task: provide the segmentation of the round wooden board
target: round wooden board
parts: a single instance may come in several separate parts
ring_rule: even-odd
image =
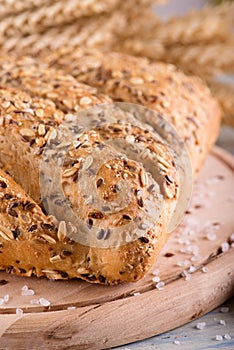
[[[190,207],[181,224],[173,233],[160,255],[152,271],[139,282],[116,286],[95,286],[79,280],[51,282],[45,279],[15,277],[0,271],[0,299],[9,294],[9,301],[0,306],[0,349],[104,349],[146,338],[172,329],[201,316],[222,303],[231,296],[234,290],[234,248],[230,246],[227,252],[222,252],[221,245],[229,240],[234,230],[234,161],[233,157],[221,149],[215,148],[209,156],[194,187],[193,196]],[[38,299],[43,297],[50,301],[51,305],[47,307],[31,304],[32,299]],[[34,296],[21,296],[21,289],[25,284],[36,292]],[[153,271],[165,284],[164,290],[158,290],[155,286]],[[192,266],[196,267],[191,269],[191,273],[184,276],[180,273]],[[24,311],[22,315],[15,314],[18,307]],[[202,269],[205,265],[207,272]]]

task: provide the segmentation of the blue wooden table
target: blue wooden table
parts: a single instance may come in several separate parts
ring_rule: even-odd
[[[146,340],[115,348],[120,350],[170,350],[174,349],[183,350],[213,350],[219,349],[226,350],[234,350],[234,296],[233,298],[220,307],[214,310],[201,318],[169,332],[150,338]],[[229,312],[219,312],[223,310]],[[222,336],[222,340],[216,340],[216,339],[221,339]],[[197,329],[202,328],[204,329]]]

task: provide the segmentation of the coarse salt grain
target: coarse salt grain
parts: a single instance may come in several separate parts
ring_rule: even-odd
[[[222,253],[223,252],[227,252],[229,250],[229,246],[228,242],[225,242],[221,244]]]
[[[181,274],[182,278],[183,276],[186,281],[187,281],[191,279],[191,275],[188,271],[184,270]]]
[[[232,339],[230,335],[228,334],[226,334],[222,337],[227,340],[231,340]]]
[[[230,307],[221,307],[219,311],[222,313],[228,313],[230,309],[228,308]]]
[[[156,276],[152,278],[152,281],[156,283],[160,281],[160,277],[158,276]]]
[[[200,330],[203,330],[205,328],[206,324],[206,322],[200,322],[196,324],[196,328]]]
[[[234,233],[232,233],[230,237],[230,241],[233,242],[234,242]]]
[[[21,295],[24,296],[32,296],[36,293],[31,289],[27,289],[29,290],[22,290]]]
[[[25,285],[20,289],[23,291],[27,291],[28,290],[28,286],[26,285]]]
[[[226,321],[222,319],[219,321],[219,324],[225,326],[226,325]]]
[[[50,303],[47,299],[43,298],[40,298],[39,301],[40,305],[45,306],[46,307],[50,305]]]
[[[5,296],[4,294],[3,300],[4,298],[4,302],[8,302],[9,300],[9,295],[7,293]]]
[[[215,338],[216,341],[222,341],[223,340],[223,336],[221,335],[216,335]]]
[[[175,340],[173,343],[176,345],[179,345],[180,343],[180,341],[179,340]]]
[[[192,265],[191,265],[188,270],[189,273],[192,273],[196,271],[196,268]]]
[[[209,232],[209,234],[208,232],[206,236],[209,241],[213,241],[216,240],[217,236],[216,235],[214,232]]]
[[[204,266],[202,268],[202,272],[205,273],[209,272],[208,271],[208,268]]]
[[[67,307],[67,310],[76,310],[76,307],[74,306],[71,306]]]
[[[142,294],[140,292],[137,292],[132,295],[136,296],[134,297],[139,296]]]
[[[160,272],[159,269],[156,269],[152,271],[152,275],[156,275],[155,276],[159,275]]]
[[[16,309],[16,314],[20,316],[24,315],[23,314],[23,310],[19,308]]]
[[[183,260],[185,261],[179,261],[177,264],[177,266],[182,267],[188,266],[190,263],[188,260]]]
[[[30,302],[30,304],[35,305],[39,305],[40,303],[38,299],[32,299]]]
[[[161,282],[156,283],[156,289],[161,290],[163,290],[165,286],[165,283],[161,281]]]
[[[0,298],[0,306],[3,305],[4,301],[4,299],[2,298]]]

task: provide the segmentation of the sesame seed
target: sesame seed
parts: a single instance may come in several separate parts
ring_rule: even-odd
[[[132,135],[128,135],[126,136],[126,140],[128,143],[132,143],[131,144],[135,142],[135,137]]]
[[[36,116],[41,117],[45,116],[44,115],[44,110],[42,109],[37,109],[35,113],[36,113]]]
[[[86,96],[82,97],[79,101],[79,104],[82,106],[90,105],[92,103],[92,99]]]

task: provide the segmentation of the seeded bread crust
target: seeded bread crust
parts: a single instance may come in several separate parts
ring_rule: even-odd
[[[59,226],[55,218],[46,216],[41,209],[15,181],[0,169],[0,205],[1,209],[0,222],[0,269],[5,270],[9,273],[27,277],[35,275],[39,277],[44,276],[54,280],[61,279],[76,278],[78,277],[93,283],[110,284],[137,280],[143,276],[153,263],[155,254],[157,255],[165,242],[160,238],[160,244],[154,245],[148,242],[146,238],[126,245],[124,248],[116,249],[105,249],[91,248],[83,246],[64,236],[64,229],[62,232],[58,227],[62,228],[63,224]]]
[[[108,95],[116,101],[122,101],[140,104],[150,108],[158,112],[166,119],[174,125],[178,133],[184,142],[189,151],[194,172],[197,173],[201,167],[207,154],[211,148],[218,136],[221,117],[221,111],[217,102],[212,96],[209,90],[206,86],[199,78],[187,76],[174,66],[169,64],[159,63],[150,63],[146,58],[137,58],[132,56],[119,53],[107,52],[91,49],[69,49],[69,47],[55,51],[51,54],[41,58],[44,61],[51,67],[61,69],[65,72],[72,75],[79,81],[95,87],[100,91]]]
[[[9,272],[27,276],[33,275],[44,276],[54,279],[61,279],[78,277],[96,283],[113,284],[138,280],[149,270],[167,238],[165,234],[169,220],[177,199],[177,172],[173,164],[173,160],[166,146],[163,141],[138,127],[124,124],[126,115],[122,115],[123,124],[114,124],[88,132],[78,138],[79,148],[72,149],[65,161],[62,171],[62,179],[65,196],[70,201],[75,212],[86,223],[87,227],[102,223],[101,230],[97,232],[98,238],[106,240],[105,235],[110,234],[113,228],[122,229],[126,223],[132,222],[137,218],[144,218],[145,203],[151,195],[154,183],[150,173],[145,170],[141,164],[126,157],[118,158],[117,153],[114,161],[105,162],[98,173],[96,184],[100,197],[107,202],[113,200],[119,180],[129,180],[134,196],[130,203],[121,211],[108,215],[103,207],[102,211],[93,210],[89,202],[85,201],[76,185],[77,175],[82,167],[88,171],[87,161],[92,156],[88,155],[96,146],[113,152],[112,144],[108,145],[113,139],[121,140],[124,149],[129,142],[136,141],[136,146],[147,149],[151,156],[157,155],[159,171],[163,173],[158,182],[165,197],[166,205],[161,214],[158,221],[149,229],[141,220],[138,224],[143,235],[131,242],[116,248],[108,248],[88,247],[77,242],[67,235],[70,226],[63,221],[48,225],[48,218],[37,204],[41,204],[39,180],[39,168],[43,150],[48,139],[48,135],[51,135],[65,118],[65,114],[57,109],[52,101],[29,96],[18,89],[0,89],[0,108],[1,116],[0,125],[1,167],[6,170],[20,183],[26,192],[13,182],[7,174],[1,173],[0,191],[1,195],[1,216],[0,239],[1,245],[0,266]],[[26,207],[33,208],[32,212],[28,211],[26,218],[24,204],[19,204],[19,197],[33,203]],[[62,203],[57,203],[55,198],[54,204],[60,208]],[[29,193],[34,198],[35,202],[29,197]]]
[[[139,217],[145,217],[145,203],[150,199],[152,186],[158,185],[166,202],[158,220],[150,229],[141,221],[142,236],[116,248],[89,247],[77,242],[70,233],[74,228],[63,221],[46,216],[38,205],[42,205],[39,187],[39,166],[48,138],[69,115],[90,106],[112,102],[110,96],[115,100],[132,102],[144,105],[153,109],[171,121],[188,147],[191,156],[194,173],[198,170],[217,135],[220,118],[220,109],[207,90],[198,79],[187,77],[172,66],[161,64],[151,64],[146,60],[113,53],[103,54],[97,51],[78,50],[74,52],[61,51],[49,56],[41,64],[34,58],[0,58],[0,82],[3,87],[0,91],[0,126],[1,168],[13,176],[18,185],[1,170],[0,193],[1,204],[0,227],[0,266],[9,272],[27,276],[33,275],[44,276],[53,279],[64,279],[78,277],[94,283],[116,284],[122,282],[131,282],[140,279],[149,270],[167,239],[167,227],[178,199],[178,171],[174,165],[168,145],[154,132],[146,131],[144,123],[136,123],[131,115],[123,114],[119,123],[97,127],[76,139],[78,149],[71,149],[62,168],[62,179],[63,189],[74,210],[89,227],[101,223],[100,229],[97,233],[97,239],[104,242],[114,229],[122,229],[127,222],[132,223]],[[115,162],[105,161],[97,175],[95,182],[98,194],[102,200],[111,201],[115,198],[118,181],[129,179],[134,196],[123,211],[109,215],[105,210],[93,211],[89,198],[84,199],[75,182],[81,171],[88,171],[93,161],[92,153],[96,146],[115,155]],[[139,155],[138,149],[147,151],[147,162],[137,155],[138,159],[128,159],[128,150],[131,146]],[[152,179],[148,166],[154,160],[160,176]],[[29,204],[29,219],[26,218],[24,200],[34,204]],[[116,147],[122,151],[127,150],[123,157],[119,157]],[[14,204],[22,198],[24,204]],[[65,75],[62,71],[68,72],[75,77]],[[35,210],[39,214],[32,218]],[[208,127],[212,121],[212,131]],[[61,203],[57,202],[58,212]],[[83,82],[93,86],[83,85]]]

